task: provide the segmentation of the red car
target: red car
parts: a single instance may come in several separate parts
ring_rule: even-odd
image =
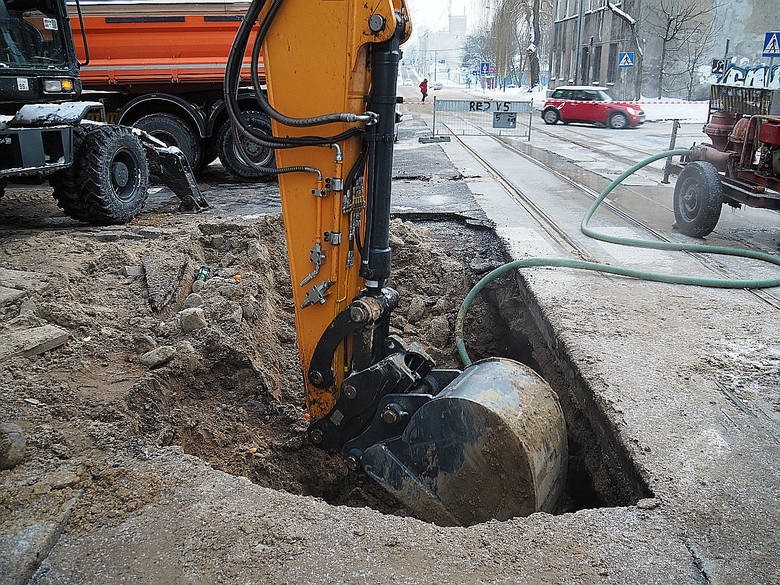
[[[571,122],[580,122],[596,124],[603,124],[614,129],[620,129],[639,126],[645,122],[645,114],[639,107],[622,102],[615,102],[607,92],[607,88],[590,86],[562,86],[554,90],[544,104],[541,115],[546,124],[554,124],[561,120],[564,124]]]

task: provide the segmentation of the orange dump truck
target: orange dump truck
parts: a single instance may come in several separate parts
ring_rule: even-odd
[[[178,146],[185,154],[196,171],[218,158],[234,176],[246,179],[265,179],[246,159],[264,167],[273,166],[273,151],[243,141],[244,148],[237,148],[222,98],[222,85],[228,53],[248,2],[231,2],[223,0],[199,0],[194,2],[177,0],[81,0],[81,4],[89,61],[80,71],[85,97],[103,102],[112,121],[141,128],[167,143]],[[239,102],[254,123],[271,129],[268,119],[261,114],[252,93],[248,51],[242,73],[246,87],[240,90]],[[69,2],[68,7],[77,53],[82,61],[87,59],[76,4]]]

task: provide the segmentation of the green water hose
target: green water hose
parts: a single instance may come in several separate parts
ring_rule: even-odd
[[[455,329],[456,345],[462,362],[466,368],[472,363],[465,346],[463,335],[465,317],[476,296],[488,283],[507,272],[521,268],[538,267],[552,267],[569,268],[607,273],[644,280],[667,283],[719,288],[746,289],[760,289],[780,286],[780,278],[766,279],[721,279],[651,272],[573,259],[542,257],[534,257],[509,262],[492,271],[482,278],[467,294],[457,315]],[[588,227],[588,223],[606,197],[629,176],[655,161],[672,156],[680,156],[688,153],[688,149],[676,149],[659,153],[639,162],[624,172],[607,186],[593,203],[582,220],[581,231],[589,237],[606,242],[633,247],[663,250],[696,252],[750,258],[780,266],[780,256],[737,248],[690,243],[678,243],[659,241],[652,241],[614,236],[598,232]]]

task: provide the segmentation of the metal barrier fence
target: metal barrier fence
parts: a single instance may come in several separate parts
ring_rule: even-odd
[[[533,113],[531,101],[475,100],[457,100],[439,99],[434,96],[433,131],[434,136],[458,135],[463,136],[484,135],[525,137],[530,141]]]

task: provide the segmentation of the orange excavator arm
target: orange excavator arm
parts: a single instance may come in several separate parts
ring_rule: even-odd
[[[560,493],[561,474],[536,466],[537,453],[525,452],[524,444],[545,445],[545,455],[559,468],[567,459],[562,413],[550,389],[530,369],[509,360],[480,361],[463,371],[438,369],[423,349],[389,334],[390,315],[398,304],[398,294],[386,285],[391,269],[389,230],[395,116],[400,47],[412,30],[404,0],[253,0],[237,34],[226,68],[225,99],[236,133],[276,151],[277,169],[260,169],[278,174],[295,306],[297,333],[311,423],[307,435],[316,446],[341,453],[352,470],[361,469],[422,517],[446,524],[469,523],[553,508]],[[259,108],[272,119],[272,136],[253,126],[236,100],[242,59],[252,40],[253,71],[257,73],[262,49],[268,92],[256,91]],[[532,426],[543,435],[531,438],[517,411],[540,418],[545,424]]]

